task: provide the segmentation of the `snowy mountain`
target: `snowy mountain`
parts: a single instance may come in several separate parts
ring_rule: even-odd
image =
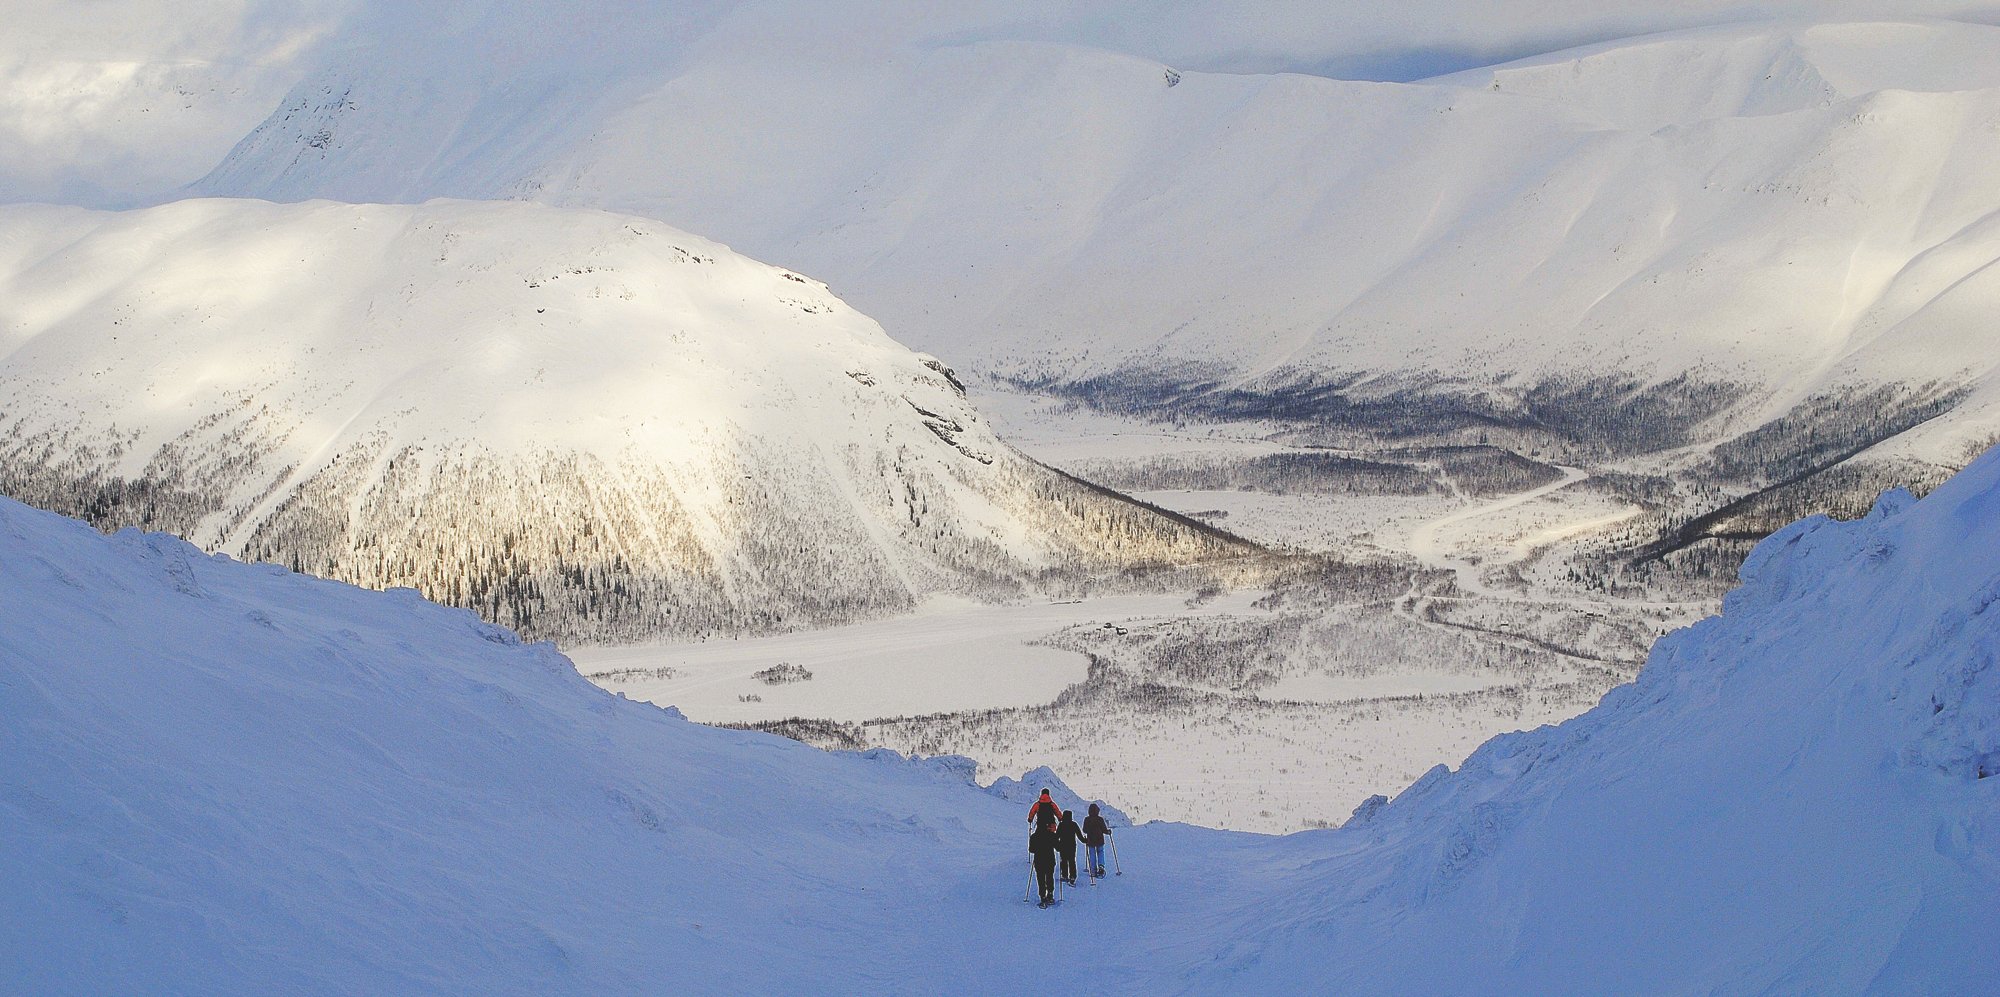
[[[901,610],[936,592],[1007,598],[1129,568],[1187,563],[1245,549],[1199,525],[1140,507],[1027,460],[991,434],[944,363],[905,350],[813,279],[745,259],[711,242],[639,218],[518,203],[433,203],[412,207],[201,199],[117,214],[41,206],[0,207],[0,491],[101,524],[169,529],[209,548],[373,586],[406,585],[532,633],[599,640],[798,628]]]
[[[67,5],[32,6],[0,48],[0,197],[121,206],[197,193],[295,200],[513,199],[622,212],[692,231],[827,281],[899,339],[943,358],[982,386],[1028,387],[1119,412],[1285,426],[1307,445],[1361,449],[1487,445],[1609,473],[1596,482],[1649,513],[1618,545],[1639,559],[1720,540],[1690,559],[1733,565],[1739,545],[1806,511],[1858,511],[1887,482],[1929,487],[2000,436],[1992,267],[2000,205],[1985,178],[2000,120],[2000,9],[1989,3],[1762,0],[1665,5],[1548,0],[1527,6],[1272,4],[1226,14],[1171,1],[1120,10],[1068,0],[1002,8],[953,1],[895,13],[846,1],[608,6],[587,16],[512,0],[446,5],[332,0],[300,5],[197,3],[169,18],[142,2],[101,30]]]
[[[1344,829],[1274,838],[1159,824],[1116,829],[1121,876],[1075,890],[1052,912],[1024,904],[1023,806],[967,784],[968,763],[818,752],[777,737],[704,728],[590,687],[561,656],[453,609],[212,557],[166,535],[98,532],[0,499],[0,851],[9,858],[0,918],[0,988],[34,993],[444,990],[481,993],[1046,992],[1049,977],[1095,992],[1656,992],[1977,993],[1991,988],[1991,942],[2000,923],[2000,641],[2000,454],[1990,454],[1921,502],[1891,493],[1861,522],[1805,521],[1762,544],[1721,616],[1662,641],[1641,677],[1578,720],[1492,741],[1455,772],[1437,771],[1391,802],[1370,801]]]
[[[1207,72],[1146,57],[1147,50],[1228,65],[1170,16],[1149,42],[1055,15],[997,24],[958,8],[894,26],[841,8],[813,14],[785,4],[549,26],[503,3],[453,22],[371,27],[302,82],[197,188],[215,194],[384,200],[511,197],[616,209],[666,220],[825,278],[900,337],[978,374],[1071,391],[1110,405],[1383,426],[1385,409],[1434,408],[1413,429],[1448,438],[1497,427],[1590,458],[1714,446],[1793,414],[1810,422],[1828,406],[1882,409],[1863,435],[1872,443],[1923,427],[1890,451],[1955,467],[2000,432],[1992,269],[2000,201],[1985,176],[2000,141],[2000,27],[1953,21],[1729,23],[1607,41],[1417,83],[1348,82],[1306,75]],[[1304,34],[1283,67],[1338,58]],[[522,53],[495,66],[487,51]]]

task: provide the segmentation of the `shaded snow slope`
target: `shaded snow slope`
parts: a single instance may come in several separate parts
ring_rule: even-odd
[[[896,611],[933,592],[1009,597],[1037,578],[1072,578],[1138,565],[1182,562],[1237,549],[1206,531],[1089,488],[1023,458],[992,435],[943,363],[910,353],[812,279],[746,259],[717,244],[637,218],[519,203],[434,203],[415,207],[205,200],[117,214],[30,205],[0,209],[0,478],[7,493],[104,524],[164,527],[212,548],[375,586],[414,584],[435,597],[539,634],[602,639],[789,628]]]
[[[1077,892],[1053,913],[1024,905],[1023,807],[965,784],[967,765],[820,753],[777,738],[700,727],[592,688],[546,645],[527,645],[461,611],[205,556],[165,535],[105,535],[0,499],[0,847],[10,859],[0,905],[36,915],[0,920],[0,985],[29,992],[447,990],[457,992],[1045,992],[1052,976],[1090,992],[1982,992],[1991,987],[1990,941],[2000,929],[2000,633],[2000,454],[1990,454],[1920,503],[1892,493],[1866,521],[1805,521],[1762,544],[1722,615],[1663,640],[1641,678],[1577,721],[1490,741],[1456,773],[1439,771],[1340,829],[1272,839],[1159,824],[1120,831],[1122,876]]]
[[[1435,771],[1385,807],[1357,814],[1318,861],[1296,870],[1258,957],[1246,959],[1239,982],[1280,981],[1347,959],[1400,968],[1397,988],[1421,993],[1465,989],[1468,973],[1484,992],[1980,993],[1993,988],[1988,939],[2000,928],[2000,450],[1991,452],[1920,503],[1901,491],[1885,494],[1869,517],[1849,523],[1809,518],[1759,544],[1721,615],[1661,639],[1636,683],[1613,690],[1595,710],[1569,723],[1491,740],[1454,773]],[[1451,958],[1437,959],[1439,939],[1450,939]]]
[[[1466,390],[1506,394],[1609,378],[1617,393],[1688,378],[1669,401],[1710,440],[1755,428],[1814,395],[1884,383],[1974,391],[1963,421],[1934,424],[1920,454],[1957,463],[2000,428],[1993,328],[1996,195],[1985,166],[2000,155],[2000,28],[1951,21],[1737,24],[1613,41],[1429,82],[1379,85],[1295,75],[1229,75],[1180,69],[1073,32],[1010,31],[949,16],[877,32],[776,5],[655,32],[694,40],[665,59],[591,47],[633,29],[613,23],[566,31],[502,76],[483,57],[527,29],[501,5],[424,44],[402,36],[346,52],[310,77],[199,186],[205,191],[285,198],[521,197],[656,216],[823,277],[903,339],[978,372],[1071,384],[1105,376],[1171,391],[1218,382],[1285,394],[1365,372],[1380,391],[1444,378]],[[579,77],[571,50],[594,53]]]
[[[552,649],[402,591],[379,593],[209,557],[169,536],[128,531],[110,537],[0,498],[0,787],[0,911],[0,989],[10,993],[659,993],[825,992],[967,991],[1012,972],[1020,951],[1050,928],[1022,903],[1026,804],[971,788],[971,764],[825,754],[776,736],[711,730],[595,689]]]

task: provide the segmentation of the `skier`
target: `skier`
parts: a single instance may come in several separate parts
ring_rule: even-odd
[[[1052,800],[1049,789],[1044,788],[1038,800],[1030,806],[1029,821],[1032,827],[1039,827],[1043,817],[1053,820],[1060,811],[1056,803]]]
[[[1089,805],[1087,818],[1081,828],[1083,840],[1086,846],[1086,858],[1093,877],[1103,877],[1106,871],[1103,860],[1103,850],[1106,838],[1110,833],[1107,823],[1100,814],[1098,804],[1094,803]]]
[[[1062,814],[1062,818],[1056,830],[1058,851],[1061,857],[1061,875],[1068,885],[1075,886],[1077,880],[1076,847],[1081,831],[1073,819],[1072,811],[1064,810]]]
[[[1041,899],[1040,906],[1046,908],[1054,904],[1056,854],[1058,846],[1055,817],[1052,813],[1031,836],[1028,847],[1033,857],[1033,864]]]

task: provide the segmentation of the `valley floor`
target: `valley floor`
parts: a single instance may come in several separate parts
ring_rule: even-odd
[[[884,746],[924,754],[964,754],[980,762],[982,780],[1049,766],[1087,795],[1113,800],[1135,817],[1271,832],[1336,825],[1366,796],[1395,793],[1435,765],[1452,765],[1493,734],[1565,720],[1635,673],[1653,636],[1712,613],[1714,601],[1621,597],[1587,590],[1564,573],[1564,546],[1600,535],[1641,511],[1620,496],[1594,489],[1584,468],[1545,466],[1542,479],[1506,491],[1444,466],[1418,463],[1420,489],[1384,494],[1328,470],[1274,480],[1256,470],[1286,460],[1325,460],[1329,451],[1273,442],[1274,427],[1258,424],[1170,425],[1108,415],[1038,397],[988,389],[975,399],[1007,439],[1041,461],[1216,525],[1315,566],[1306,576],[1250,590],[1117,595],[1001,606],[939,600],[908,617],[776,637],[630,647],[566,648],[585,675],[611,691],[679,709],[697,721],[776,728],[828,747]],[[1209,487],[1136,488],[1165,469]]]
[[[856,722],[887,716],[949,713],[1043,705],[1089,676],[1086,655],[1045,645],[1043,638],[1062,630],[1232,612],[1250,612],[1254,594],[1240,594],[1191,610],[1184,595],[1136,595],[1015,605],[990,605],[954,599],[935,599],[911,616],[768,637],[673,644],[578,648],[568,652],[582,673],[605,688],[634,698],[677,707],[687,716],[711,723],[750,723],[805,717]],[[768,681],[757,674],[789,663],[804,668],[810,677],[787,681],[775,675]]]

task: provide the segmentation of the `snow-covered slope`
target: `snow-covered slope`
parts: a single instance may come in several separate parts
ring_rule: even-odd
[[[1025,867],[1012,852],[986,854],[993,827],[1020,822],[1026,805],[971,791],[958,768],[829,756],[778,737],[710,730],[594,689],[548,645],[528,645],[463,611],[438,608],[405,591],[384,594],[213,559],[166,535],[101,535],[1,498],[0,502],[0,836],[0,911],[0,989],[10,993],[640,993],[807,992],[815,979],[881,992],[927,961],[948,977],[962,923],[933,916],[964,902],[925,879],[938,868],[986,867],[1002,907]]]
[[[1934,394],[1970,388],[1961,416],[1932,424],[1919,454],[1956,463],[2000,429],[1993,325],[2000,197],[1986,178],[2000,141],[2000,27],[1950,21],[1737,24],[1617,40],[1418,84],[1355,83],[1308,76],[1211,74],[1163,64],[1082,25],[1000,26],[959,11],[898,27],[845,11],[804,12],[781,4],[734,11],[707,24],[656,24],[655,36],[687,40],[665,60],[603,45],[638,29],[613,22],[566,30],[502,73],[484,60],[533,24],[496,5],[439,38],[361,46],[312,75],[199,186],[212,193],[403,200],[433,196],[516,197],[606,207],[660,218],[822,277],[905,340],[977,372],[1069,384],[1110,376],[1127,397],[1235,384],[1281,398],[1367,374],[1363,395],[1446,382],[1500,416],[1538,422],[1537,388],[1593,419],[1647,385],[1676,428],[1652,446],[1726,438],[1776,418],[1808,398],[1892,383]],[[1167,27],[1153,49],[1203,54]]]
[[[208,547],[375,586],[406,585],[538,634],[603,639],[797,627],[895,611],[932,592],[1014,595],[1028,582],[1211,556],[1235,546],[1187,522],[1147,511],[1025,460],[991,434],[942,363],[906,351],[813,279],[748,260],[708,241],[636,218],[518,203],[433,203],[417,207],[201,200],[118,214],[29,205],[0,209],[0,478],[6,493],[107,524],[171,529]]]
[[[416,114],[463,114],[462,93],[480,90],[475,110],[498,119],[420,139],[462,145],[483,129],[502,134],[541,114],[531,131],[543,139],[572,119],[592,120],[627,93],[762,40],[782,39],[808,60],[847,55],[829,41],[887,51],[987,42],[1055,43],[1124,53],[1189,70],[1230,73],[1300,72],[1345,79],[1407,80],[1652,32],[1787,18],[1955,17],[1991,22],[2000,10],[1991,0],[1692,0],[1666,5],[1639,0],[1545,0],[1499,7],[1456,0],[1427,0],[1390,6],[1281,1],[1225,10],[1171,0],[1126,4],[1113,16],[1092,0],[1048,0],[1004,6],[949,0],[895,12],[854,0],[785,3],[701,0],[665,5],[596,5],[588,15],[509,0],[181,0],[167,5],[154,0],[15,0],[0,47],[0,200],[56,200],[101,208],[157,201],[208,170],[309,71],[346,65],[364,76],[386,47],[398,58],[449,63],[426,96],[441,105]],[[506,145],[491,145],[480,158],[506,157]]]
[[[1892,491],[1861,521],[1802,520],[1757,547],[1720,616],[1662,638],[1636,683],[1616,689],[1592,712],[1562,725],[1494,739],[1452,774],[1437,770],[1385,807],[1358,812],[1318,863],[1269,875],[1295,876],[1263,952],[1237,981],[1283,981],[1345,959],[1398,967],[1397,990],[1502,992],[1989,993],[1993,964],[1980,939],[2000,930],[2000,450],[1991,452],[1921,502]],[[1453,958],[1437,959],[1439,940],[1448,938]]]
[[[1075,892],[1053,913],[1025,906],[1020,804],[966,785],[967,765],[820,753],[774,737],[704,728],[591,688],[552,650],[404,592],[377,593],[214,558],[165,535],[102,534],[4,499],[0,506],[0,854],[8,855],[0,918],[0,987],[34,993],[447,991],[493,993],[1046,992],[1051,977],[1092,992],[1639,992],[1982,993],[1992,987],[1990,942],[2000,927],[2000,457],[1990,454],[1920,503],[1892,493],[1866,521],[1801,523],[1764,543],[1723,615],[1663,641],[1642,677],[1575,722],[1491,741],[1455,773],[1438,772],[1339,830],[1269,838],[1164,825],[1119,829],[1121,876]]]

